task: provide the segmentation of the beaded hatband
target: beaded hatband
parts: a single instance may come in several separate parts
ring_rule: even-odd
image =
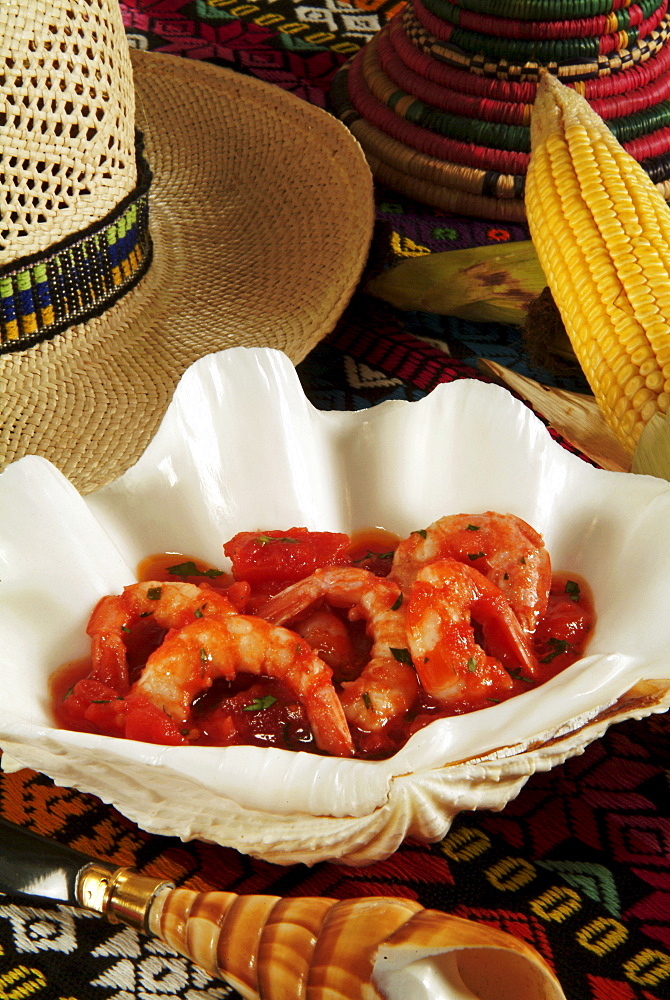
[[[142,140],[139,134],[136,141],[137,185],[106,217],[78,233],[41,252],[16,260],[0,269],[0,353],[22,350],[49,339],[73,325],[84,322],[103,313],[140,280],[151,262],[152,244],[149,229],[149,192],[152,172],[142,154]]]

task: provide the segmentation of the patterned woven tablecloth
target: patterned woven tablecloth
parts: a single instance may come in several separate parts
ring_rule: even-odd
[[[397,895],[499,927],[532,943],[556,970],[569,1000],[659,1000],[670,997],[670,725],[667,714],[614,726],[582,755],[547,773],[534,775],[505,811],[461,814],[444,840],[431,846],[408,841],[389,859],[358,870],[336,865],[277,867],[210,844],[150,836],[92,796],[56,787],[41,775],[26,770],[0,776],[0,813],[5,817],[83,851],[197,889],[224,889],[236,892],[345,897]],[[339,66],[375,33],[400,5],[392,0],[129,0],[121,4],[131,44],[231,67],[292,91],[309,102],[326,107],[328,84]],[[335,330],[298,367],[308,399],[322,409],[360,409],[387,399],[419,399],[441,382],[478,375],[477,358],[486,357],[545,382],[557,380],[528,362],[518,329],[495,324],[477,325],[441,316],[402,313],[358,291]],[[238,995],[156,942],[65,906],[28,906],[6,895],[0,898],[0,1000],[211,1000]],[[377,270],[392,259],[457,247],[527,238],[524,228],[451,217],[413,203],[387,190],[377,189],[377,222],[369,268]],[[579,379],[562,386],[584,389]]]

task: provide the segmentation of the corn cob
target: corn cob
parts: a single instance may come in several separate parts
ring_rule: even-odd
[[[670,209],[642,167],[622,147],[605,124],[582,97],[545,71],[539,82],[531,123],[531,153],[525,195],[528,223],[537,254],[576,355],[608,425],[630,453],[653,414],[667,412],[670,407]]]

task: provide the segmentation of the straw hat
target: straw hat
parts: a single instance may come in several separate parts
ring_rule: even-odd
[[[0,6],[1,85],[6,118],[0,129],[3,201],[0,256],[0,468],[29,452],[47,456],[85,493],[113,479],[138,458],[153,435],[181,374],[199,356],[235,345],[282,348],[295,364],[335,325],[361,274],[373,228],[372,176],[357,142],[336,118],[275,87],[211,65],[128,49],[117,0],[19,0]]]
[[[506,0],[407,0],[399,12],[333,79],[331,105],[362,145],[377,181],[444,211],[512,222],[525,222],[524,187],[530,149],[530,118],[540,69],[545,68],[579,91],[605,121],[627,151],[640,162],[666,199],[670,197],[670,18],[666,0]]]

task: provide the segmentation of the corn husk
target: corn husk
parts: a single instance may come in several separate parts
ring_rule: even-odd
[[[632,457],[632,469],[634,473],[651,475],[663,479],[670,480],[670,421],[668,416],[657,413],[648,422],[643,431]]]
[[[529,303],[540,294],[547,283],[531,240],[481,246],[409,257],[368,281],[366,291],[398,308],[409,311],[424,311],[444,315],[450,315],[475,322],[496,322],[524,325]]]
[[[479,366],[484,372],[514,391],[529,403],[538,414],[548,421],[551,427],[602,468],[615,471],[631,471],[631,455],[621,444],[606,423],[600,408],[592,396],[546,386],[487,359],[480,359]]]

